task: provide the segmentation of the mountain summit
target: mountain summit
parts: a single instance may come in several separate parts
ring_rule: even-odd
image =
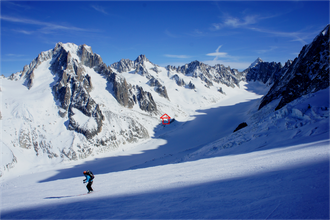
[[[114,149],[125,144],[137,142],[148,138],[154,134],[154,129],[160,122],[158,117],[166,113],[177,119],[185,119],[188,113],[207,106],[219,101],[235,90],[240,90],[239,85],[240,79],[235,75],[236,71],[220,66],[212,67],[199,62],[194,62],[178,68],[170,67],[164,68],[150,62],[145,55],[140,55],[134,60],[123,59],[109,66],[104,63],[99,55],[93,52],[92,48],[84,44],[79,46],[72,43],[64,43],[58,42],[53,49],[42,52],[28,65],[21,71],[12,75],[4,81],[3,90],[9,98],[3,99],[7,108],[0,113],[6,130],[4,134],[7,138],[3,142],[3,146],[10,152],[5,166],[10,167],[21,159],[15,156],[10,146],[16,146],[35,153],[39,157],[45,156],[49,158],[74,160],[86,158],[90,155]]]
[[[7,155],[2,165],[8,169],[20,161],[24,161],[22,154],[16,154],[18,148],[32,157],[46,157],[56,160],[76,160],[121,147],[129,143],[136,143],[164,133],[167,128],[162,127],[160,117],[165,113],[179,121],[187,121],[196,110],[207,108],[222,101],[230,103],[233,97],[257,96],[249,90],[255,81],[257,85],[264,84],[264,88],[269,90],[260,103],[259,110],[276,100],[280,100],[275,110],[282,108],[300,97],[329,87],[329,25],[314,40],[311,44],[304,46],[298,57],[293,62],[289,60],[284,66],[275,62],[264,62],[259,58],[242,72],[219,64],[212,66],[196,61],[177,67],[171,66],[161,67],[153,63],[144,55],[140,55],[134,60],[124,59],[107,66],[99,55],[93,52],[92,48],[84,44],[79,46],[72,43],[57,43],[53,49],[42,52],[28,65],[21,71],[2,80],[3,106],[0,116],[4,127],[2,145]],[[170,126],[180,126],[175,123]]]
[[[281,108],[287,104],[300,97],[307,94],[316,92],[329,87],[329,48],[330,44],[329,37],[329,25],[327,25],[314,39],[312,43],[304,46],[298,56],[282,75],[280,80],[277,80],[263,99],[258,109],[260,109],[275,99],[280,99],[280,101],[276,108],[276,110]]]
[[[252,68],[259,64],[263,62],[263,60],[259,57],[252,63],[251,64],[248,68]]]

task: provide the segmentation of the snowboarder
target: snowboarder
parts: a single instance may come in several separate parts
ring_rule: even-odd
[[[91,186],[92,186],[93,182],[94,176],[92,172],[88,170],[89,171],[84,171],[83,174],[85,175],[86,179],[83,180],[83,183],[86,183],[87,181],[87,186],[86,186],[88,190],[88,193],[92,192],[93,190]]]

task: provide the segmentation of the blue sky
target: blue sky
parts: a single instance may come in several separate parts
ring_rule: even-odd
[[[45,1],[23,1],[7,2],[1,1],[1,73],[7,76],[23,69],[24,65],[29,64],[39,53],[53,48],[57,42],[71,42],[78,45],[85,44],[91,46],[94,52],[100,55],[105,63],[109,65],[123,58],[134,60],[141,54],[145,54],[150,61],[161,66],[171,65],[178,66],[196,60],[212,65],[219,63],[241,70],[245,69],[258,57],[269,62],[274,61],[283,63],[290,59],[294,59],[304,45],[310,43],[313,39],[329,22],[329,1],[279,1],[275,2],[267,1],[161,1],[135,1],[131,2],[123,1],[74,1],[70,2],[62,1],[51,2]]]

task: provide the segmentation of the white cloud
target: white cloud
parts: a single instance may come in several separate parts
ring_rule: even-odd
[[[207,64],[213,66],[217,64],[222,64],[225,66],[230,66],[230,68],[234,68],[239,70],[241,71],[249,67],[251,63],[247,62],[243,62],[237,61],[241,58],[238,57],[234,57],[225,52],[219,52],[219,51],[222,46],[221,44],[216,50],[214,53],[209,53],[205,55],[210,56],[214,56],[216,57],[212,60],[210,60],[202,61],[202,62]],[[219,58],[224,58],[221,60],[217,59]]]
[[[215,56],[214,60],[217,60],[219,56],[220,57],[226,57],[229,55],[225,52],[219,52],[219,50],[222,46],[221,44],[216,50],[215,52],[206,54],[208,56]]]
[[[227,16],[224,20],[224,22],[220,23],[214,23],[213,26],[216,30],[218,30],[224,27],[230,27],[235,28],[248,26],[248,25],[257,23],[257,20],[258,16],[254,15],[248,15],[250,16],[246,16],[242,19],[237,18],[235,17]]]
[[[227,55],[227,53],[223,52],[216,52],[214,53],[209,53],[205,55],[209,56],[224,57],[228,56]]]

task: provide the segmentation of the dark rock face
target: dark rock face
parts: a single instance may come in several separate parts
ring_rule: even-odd
[[[238,125],[238,127],[232,132],[235,132],[243,128],[248,126],[246,122],[244,122]]]
[[[213,81],[227,85],[229,87],[233,87],[238,86],[239,88],[239,82],[240,82],[242,77],[240,73],[235,69],[231,69],[230,67],[226,67],[223,65],[218,64],[213,68],[215,68],[217,73],[218,73],[215,80]]]
[[[134,61],[132,61],[128,59],[121,59],[120,61],[111,65],[111,69],[112,68],[116,69],[119,73],[126,72],[130,71],[134,66]]]
[[[261,62],[254,67],[250,69],[247,73],[246,78],[247,81],[259,81],[264,83],[265,85],[270,79],[272,82],[277,80],[277,79],[280,75],[282,67],[281,63],[271,62],[272,63],[266,62]]]
[[[88,140],[100,132],[102,128],[102,122],[104,118],[98,104],[90,97],[86,87],[88,88],[89,84],[88,80],[84,80],[81,82],[77,81],[72,84],[72,96],[71,104],[69,108],[69,123],[68,127],[70,130],[74,130],[85,135]],[[75,121],[73,116],[74,114],[71,108],[75,108],[79,110],[88,117],[92,118],[96,121],[97,127],[92,129],[84,127]]]
[[[226,67],[222,65],[216,65],[213,67],[198,61],[194,61],[190,63],[180,67],[168,66],[165,68],[169,71],[168,74],[172,74],[170,72],[178,72],[171,77],[175,81],[178,86],[183,86],[189,89],[195,89],[195,85],[190,82],[188,85],[180,78],[180,74],[196,78],[200,78],[204,82],[204,86],[208,88],[215,85],[213,83],[221,83],[231,87],[239,86],[239,83],[243,78],[241,73],[234,69],[230,69],[230,67]],[[147,84],[152,87],[154,87],[154,89],[160,96],[170,100],[166,87],[157,79],[148,72],[152,69],[157,75],[160,71],[157,66],[158,65],[153,64],[143,55],[141,55],[134,61],[123,59],[118,62],[111,65],[110,67],[114,69],[119,73],[126,72],[137,74],[143,76],[149,80]],[[128,96],[123,95],[124,98],[116,99],[122,104],[127,107],[126,102],[122,101],[128,99]],[[150,63],[147,65],[146,61]],[[150,67],[151,64],[154,67]],[[129,88],[124,91],[129,90]]]
[[[166,69],[169,71],[175,71],[182,74],[196,78],[200,78],[204,83],[205,81],[205,86],[208,87],[213,86],[213,82],[220,83],[224,84],[230,87],[232,87],[239,86],[239,82],[240,82],[242,77],[238,71],[229,67],[226,67],[223,65],[218,64],[214,66],[213,67],[198,61],[194,61],[190,63],[180,67],[167,66]],[[175,76],[174,76],[178,84],[178,85],[182,85],[182,82],[178,81]],[[190,88],[189,85],[188,88]]]
[[[180,67],[179,66],[177,71],[183,73],[184,75],[191,76],[195,78],[199,78],[206,83],[207,86],[213,86],[212,80],[211,82],[212,76],[210,72],[211,68],[211,67],[201,62],[197,61],[194,61],[190,63],[185,65],[185,66]],[[202,72],[202,74],[199,73]]]
[[[139,63],[136,68],[135,71],[136,74],[140,74],[142,76],[146,76],[148,79],[150,76],[150,75],[146,67],[140,63]]]
[[[115,94],[115,97],[120,104],[125,107],[132,108],[134,105],[134,101],[130,95],[131,93],[132,86],[126,82],[126,79],[120,80],[114,80],[113,83],[113,90]]]
[[[277,110],[281,108],[290,102],[306,94],[315,92],[329,87],[329,24],[315,39],[313,42],[303,47],[299,55],[288,68],[279,80],[276,81],[269,91],[264,97],[259,107],[259,109],[276,99],[281,99],[276,109]]]
[[[107,77],[108,82],[113,84],[113,90],[115,97],[119,104],[120,104],[125,107],[132,108],[133,108],[134,104],[139,104],[139,107],[144,111],[151,113],[155,111],[157,111],[156,103],[155,103],[151,93],[144,91],[143,88],[136,85],[133,86],[125,81],[127,80],[123,78],[114,73],[111,73],[108,78]]]
[[[271,85],[275,82],[284,74],[291,64],[293,62],[290,60],[288,61],[287,61],[285,65],[282,67],[281,63],[271,62],[264,62],[262,61],[257,63],[256,65],[249,68],[243,71],[243,75],[246,75],[246,80],[247,82],[252,81],[258,81],[263,83],[267,85]]]
[[[154,87],[155,90],[160,96],[165,98],[169,100],[169,98],[167,92],[166,87],[162,85],[159,81],[160,80],[158,80],[153,77],[148,81],[147,85],[148,84],[153,87]]]
[[[82,64],[86,66],[91,68],[103,63],[102,59],[101,58],[98,54],[94,54],[90,48],[84,44],[84,45],[79,46],[78,53],[79,58],[80,56],[81,62]]]
[[[155,102],[154,101],[152,96],[151,93],[144,91],[142,87],[136,86],[137,92],[137,102],[139,103],[139,107],[143,110],[147,112],[152,112],[157,111],[157,107]]]
[[[170,78],[173,79],[174,79],[177,85],[180,86],[185,86],[186,85],[183,79],[181,79],[176,73],[175,75]]]
[[[218,92],[222,93],[222,94],[226,95],[226,94],[223,90],[221,86],[218,90]]]
[[[260,63],[261,63],[264,61],[259,57],[247,68],[250,69],[254,67]]]
[[[102,130],[102,122],[104,117],[97,103],[90,97],[89,93],[92,89],[91,79],[89,75],[85,73],[85,71],[81,64],[71,60],[71,54],[62,48],[60,48],[60,44],[58,44],[52,60],[51,67],[52,72],[58,76],[58,81],[54,84],[53,89],[55,99],[59,101],[63,110],[58,113],[64,118],[67,112],[69,119],[68,129],[84,134],[87,139],[91,139]],[[96,122],[96,127],[90,128],[80,124],[75,120],[73,108],[75,108],[83,114]],[[90,65],[95,62],[99,62],[100,60],[94,58],[99,56],[94,56],[81,46],[82,56],[82,60],[84,59]]]
[[[110,67],[114,69],[119,73],[127,72],[132,70],[133,68],[135,73],[145,76],[145,75],[149,75],[147,70],[144,65],[145,62],[150,62],[146,57],[145,55],[139,55],[135,61],[134,61],[127,59],[122,59],[118,62],[112,64]]]
[[[122,105],[126,107],[131,108],[137,103],[142,110],[151,113],[157,110],[156,104],[151,94],[151,93],[144,91],[143,88],[137,85],[132,85],[128,83],[118,75],[114,72],[109,78],[109,82],[113,83],[113,88],[117,101]],[[167,92],[166,87],[163,85],[149,73],[146,67],[145,63],[150,61],[143,55],[139,55],[135,61],[132,61],[127,59],[123,59],[118,62],[111,65],[110,68],[115,69],[118,73],[127,72],[131,71],[132,73],[141,75],[145,77],[149,80],[147,84],[152,87],[154,87],[154,90],[161,96],[165,98],[169,99]],[[157,73],[159,72],[157,65],[151,64],[155,67],[151,68]]]
[[[190,81],[188,85],[188,88],[193,89],[195,89],[195,85]]]

